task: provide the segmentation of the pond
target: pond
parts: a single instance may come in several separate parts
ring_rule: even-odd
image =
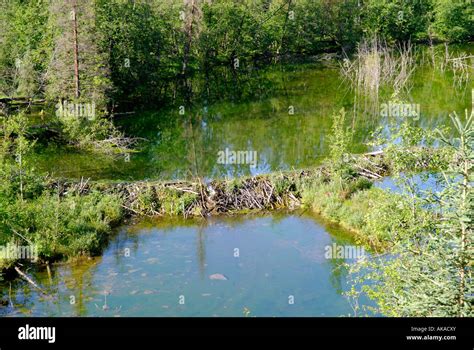
[[[334,244],[357,247],[350,235],[318,218],[303,213],[291,212],[254,216],[210,218],[206,220],[156,219],[123,226],[113,237],[101,257],[53,266],[50,270],[32,270],[28,271],[48,294],[44,296],[21,279],[0,286],[0,316],[32,315],[37,316],[353,316],[351,305],[343,293],[349,289],[346,263],[355,263],[356,259],[326,258],[325,251]],[[145,111],[119,117],[115,123],[128,135],[143,138],[140,151],[114,160],[53,145],[40,148],[32,160],[37,170],[54,176],[100,180],[128,180],[205,178],[228,178],[316,166],[328,156],[332,114],[345,107],[354,136],[349,149],[354,153],[370,151],[369,141],[373,131],[387,125],[388,119],[378,112],[380,105],[354,108],[354,94],[340,76],[337,62],[279,65],[269,69],[253,71],[235,81],[215,82],[209,100],[199,98],[190,107],[177,100],[159,112]],[[425,61],[419,65],[403,98],[407,101],[419,105],[420,117],[412,121],[428,129],[450,124],[448,114],[454,111],[461,115],[472,106],[470,81],[462,87],[456,86],[451,72],[437,70]],[[256,164],[219,164],[219,151],[256,151]],[[401,191],[391,179],[384,179],[375,185],[387,189]],[[421,177],[415,180],[424,189],[434,188],[434,180],[428,176],[428,180]],[[390,91],[381,91],[378,103],[388,103],[392,98]],[[369,300],[359,300],[360,305],[371,305]]]
[[[13,282],[2,287],[0,315],[8,316],[217,316],[353,316],[351,305],[343,294],[348,288],[346,263],[352,264],[368,252],[357,246],[346,232],[304,212],[278,213],[237,217],[217,217],[207,220],[149,220],[123,227],[111,241],[101,257],[79,262],[52,266],[51,271],[28,271],[48,295],[42,294],[20,279]],[[347,247],[357,254],[342,258],[336,253],[335,247]],[[360,305],[371,305],[368,300],[359,300]]]
[[[140,112],[119,117],[116,122],[127,135],[148,139],[141,144],[141,152],[123,156],[115,160],[52,146],[42,149],[34,160],[36,169],[59,177],[124,180],[165,179],[183,179],[199,176],[203,178],[237,177],[290,169],[308,168],[319,164],[329,153],[328,133],[331,127],[331,115],[345,107],[354,136],[350,149],[354,153],[369,151],[367,143],[376,129],[387,125],[387,118],[380,113],[380,104],[392,101],[392,91],[381,91],[376,107],[359,104],[359,108],[354,109],[354,94],[340,75],[337,61],[294,65],[278,65],[271,68],[242,73],[236,82],[219,76],[206,90],[199,85],[199,80],[195,82],[196,89],[209,91],[209,100],[200,97],[190,108],[177,98],[170,107],[158,112]],[[425,60],[419,62],[408,88],[401,96],[407,103],[419,105],[420,117],[414,122],[428,129],[450,124],[448,114],[454,112],[464,116],[464,109],[471,109],[471,97],[470,80],[462,86],[455,84],[453,73],[447,69],[442,71]],[[257,164],[219,164],[218,154],[227,150],[256,152]],[[462,47],[462,51],[474,52],[474,45]]]

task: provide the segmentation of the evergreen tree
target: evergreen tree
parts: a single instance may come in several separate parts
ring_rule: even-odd
[[[472,266],[474,259],[474,241],[472,221],[474,217],[474,192],[472,187],[474,178],[474,112],[463,123],[455,114],[452,118],[457,136],[450,140],[439,131],[439,140],[454,151],[448,170],[443,173],[444,189],[435,195],[420,198],[417,208],[430,209],[430,222],[416,217],[416,224],[400,225],[403,229],[393,238],[394,246],[390,252],[392,258],[376,258],[361,263],[353,268],[353,273],[362,274],[355,280],[371,282],[358,292],[353,288],[351,294],[356,295],[361,291],[377,301],[376,311],[388,316],[422,316],[457,317],[474,316],[474,287],[472,272]],[[366,272],[361,272],[361,268],[366,268]]]

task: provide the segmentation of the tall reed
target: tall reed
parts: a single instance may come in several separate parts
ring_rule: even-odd
[[[414,47],[410,42],[406,42],[395,47],[390,47],[383,41],[374,36],[373,38],[364,40],[359,44],[352,60],[346,57],[341,65],[341,71],[344,81],[349,82],[352,88],[358,93],[370,97],[374,100],[378,99],[380,89],[384,86],[392,87],[396,95],[404,89],[409,89],[409,81],[416,67],[414,55]]]

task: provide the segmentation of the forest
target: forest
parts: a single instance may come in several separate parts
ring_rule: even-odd
[[[370,0],[319,1],[307,0],[215,0],[211,1],[197,0],[183,2],[175,0],[151,1],[98,1],[94,0],[60,1],[21,1],[13,0],[1,2],[0,96],[39,98],[54,102],[70,98],[95,103],[103,112],[126,111],[135,108],[151,109],[168,105],[190,103],[190,97],[214,100],[233,85],[232,81],[239,80],[235,70],[248,70],[277,62],[307,57],[325,52],[350,52],[362,38],[377,35],[390,43],[405,41],[432,43],[441,41],[460,42],[472,40],[473,33],[472,8],[468,1],[432,0],[408,0],[392,1]],[[196,75],[205,76],[204,85],[190,87],[187,80]],[[211,82],[215,79],[227,81],[229,86],[219,86],[218,92]],[[222,67],[230,68],[230,72],[222,72]],[[243,90],[242,97],[252,92]],[[227,74],[234,75],[232,80]]]

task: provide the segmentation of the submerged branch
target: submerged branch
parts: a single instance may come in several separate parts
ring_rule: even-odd
[[[23,272],[16,266],[14,268],[17,273],[26,281],[30,284],[36,289],[40,291],[42,293],[46,295],[48,294],[41,288],[28,276]]]

